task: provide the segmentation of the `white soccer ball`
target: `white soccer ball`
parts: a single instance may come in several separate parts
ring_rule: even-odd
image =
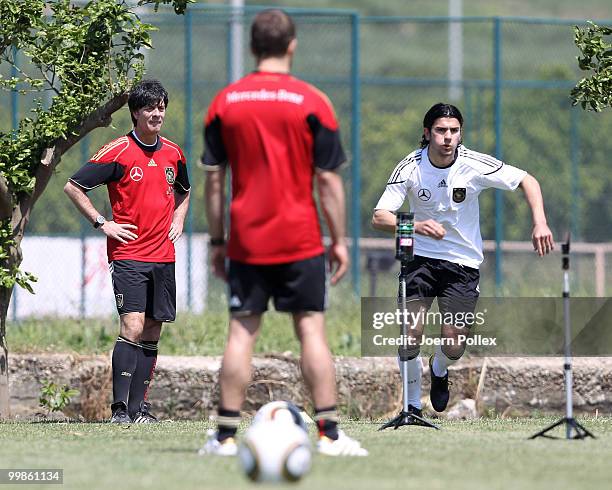
[[[262,406],[255,414],[252,424],[256,424],[265,421],[274,421],[284,423],[290,423],[295,424],[302,428],[306,432],[308,429],[300,413],[300,409],[292,403],[285,401],[273,401]]]
[[[265,420],[254,422],[245,434],[239,449],[238,455],[242,467],[246,474],[251,480],[259,482],[270,482],[297,481],[310,470],[312,458],[311,447],[307,432],[298,425],[288,421],[283,415],[280,420]]]

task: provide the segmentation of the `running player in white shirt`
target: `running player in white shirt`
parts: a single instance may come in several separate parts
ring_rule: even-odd
[[[533,222],[532,241],[538,256],[544,256],[554,249],[552,233],[547,225],[540,187],[536,179],[524,171],[504,163],[488,155],[469,150],[461,144],[463,119],[459,109],[449,104],[438,103],[429,109],[423,120],[424,131],[421,148],[411,153],[396,166],[375,209],[372,222],[374,228],[394,233],[396,222],[396,212],[408,197],[410,209],[415,215],[414,261],[410,263],[407,284],[407,296],[415,310],[427,311],[436,296],[441,313],[473,313],[479,294],[479,266],[483,260],[482,239],[480,234],[478,197],[481,191],[491,187],[513,191],[520,186],[531,209]],[[445,411],[449,398],[447,367],[457,361],[465,352],[465,342],[461,343],[458,336],[465,333],[461,328],[450,325],[442,325],[441,337],[449,340],[436,347],[434,355],[429,359],[431,378],[430,398],[434,409],[439,412]],[[417,415],[421,416],[421,363],[418,344],[409,348],[408,375],[408,391],[409,409]],[[420,340],[423,330],[422,323],[413,326],[409,334]]]

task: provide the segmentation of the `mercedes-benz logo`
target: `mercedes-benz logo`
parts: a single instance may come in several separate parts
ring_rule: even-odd
[[[424,201],[428,201],[431,197],[431,192],[427,189],[422,188],[422,189],[419,190],[417,195],[420,200]]]
[[[143,177],[143,172],[141,168],[136,166],[132,168],[130,172],[130,176],[132,180],[137,182],[141,180]]]

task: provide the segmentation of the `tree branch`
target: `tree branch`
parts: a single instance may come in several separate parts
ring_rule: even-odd
[[[61,151],[60,156],[64,153],[91,131],[99,127],[106,127],[110,125],[112,121],[112,115],[127,103],[128,96],[127,92],[122,94],[116,95],[102,106],[89,115],[75,130],[76,134],[58,142],[57,145]]]
[[[107,127],[112,121],[112,114],[122,107],[127,102],[128,94],[123,93],[115,96],[88,116],[75,130],[75,134],[63,139],[56,141],[54,145],[46,149],[42,152],[40,164],[36,170],[34,191],[29,195],[21,195],[17,206],[13,211],[14,239],[18,246],[21,241],[33,206],[44,191],[63,155],[67,151],[91,131],[99,127]]]

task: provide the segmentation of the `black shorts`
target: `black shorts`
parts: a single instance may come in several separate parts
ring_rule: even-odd
[[[325,256],[323,254],[312,258],[288,263],[269,265],[256,265],[230,260],[228,275],[229,297],[229,308],[231,313],[241,316],[263,313],[267,310],[269,299],[273,298],[275,310],[285,312],[325,311],[326,305],[326,281]]]
[[[409,262],[406,289],[407,299],[421,299],[429,310],[434,298],[438,297],[438,305],[441,313],[473,313],[479,296],[479,270],[445,260],[419,256],[415,256],[413,261]]]
[[[145,317],[162,322],[174,322],[176,315],[176,296],[175,263],[167,263],[145,262],[132,260],[118,260],[110,262],[110,268],[114,292],[118,311],[120,315],[136,312],[145,312]]]

